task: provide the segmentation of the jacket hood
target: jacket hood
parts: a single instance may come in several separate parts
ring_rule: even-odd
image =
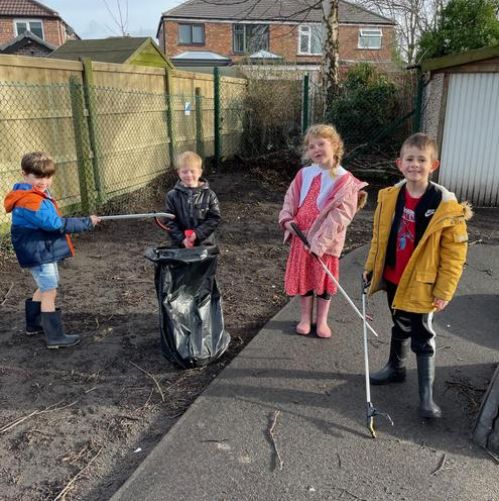
[[[179,180],[175,183],[174,189],[177,190],[187,193],[192,190],[196,191],[197,190],[202,190],[209,189],[209,185],[208,181],[204,178],[200,178],[199,180],[201,184],[201,185],[195,188],[191,188],[186,186]]]
[[[38,195],[40,199],[45,198],[45,195],[39,191],[34,189],[30,184],[24,183],[16,183],[14,186],[12,191],[8,193],[4,201],[4,206],[7,213],[12,212],[14,208],[18,205],[20,201],[25,200],[32,199],[34,195]]]
[[[433,186],[442,192],[442,202],[446,202],[453,201],[457,203],[461,207],[463,211],[463,216],[466,221],[470,220],[473,216],[473,211],[472,206],[470,202],[466,201],[459,203],[455,194],[447,189],[443,186],[433,182],[430,182]],[[406,180],[404,179],[394,185],[393,188],[399,189],[406,184]]]

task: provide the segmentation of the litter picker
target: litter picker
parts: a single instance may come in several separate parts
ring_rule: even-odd
[[[319,262],[326,273],[332,280],[345,298],[363,322],[363,335],[365,368],[367,419],[367,427],[373,439],[376,438],[374,423],[375,416],[381,416],[386,417],[393,427],[393,422],[390,416],[386,413],[377,410],[371,402],[369,372],[367,330],[368,328],[378,338],[377,334],[367,321],[366,316],[366,298],[368,283],[363,282],[362,293],[362,314],[331,272],[330,271],[320,257],[313,253],[312,254]],[[309,248],[307,238],[294,222],[290,224],[293,230],[307,248]]]
[[[364,351],[365,373],[366,401],[366,410],[367,428],[371,434],[372,438],[376,438],[374,418],[377,416],[382,416],[386,418],[393,427],[393,422],[389,414],[377,410],[371,401],[370,388],[370,377],[368,353],[367,328],[368,324],[366,314],[366,298],[369,285],[369,282],[362,280],[362,303],[363,325],[363,337]]]
[[[105,216],[99,216],[101,221],[112,220],[118,220],[141,219],[154,218],[155,224],[163,230],[169,232],[169,228],[160,220],[163,219],[175,219],[175,216],[172,214],[164,212],[157,212],[155,213],[127,214],[121,214]]]
[[[173,219],[176,217],[172,214],[164,212],[157,212],[155,213],[128,214],[120,214],[104,216],[98,216],[102,221],[107,220],[114,220],[135,219],[158,218]]]

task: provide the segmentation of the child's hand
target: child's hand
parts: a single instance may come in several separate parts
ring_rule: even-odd
[[[284,228],[288,231],[294,234],[295,233],[291,225],[292,224],[296,224],[294,220],[291,220],[284,223]]]
[[[443,299],[433,298],[433,306],[435,307],[436,311],[442,311],[449,303],[449,301],[441,300]]]
[[[362,276],[362,278],[363,282],[366,287],[370,285],[372,277],[372,273],[367,271],[363,271]]]
[[[91,220],[93,226],[95,226],[101,222],[101,220],[98,216],[94,215],[91,215],[89,216]]]

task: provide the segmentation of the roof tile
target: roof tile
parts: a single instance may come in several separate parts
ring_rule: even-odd
[[[34,0],[1,0],[0,5],[0,16],[21,17],[60,17],[57,12]]]
[[[182,4],[163,13],[165,18],[185,18],[221,20],[260,21],[303,22],[322,22],[322,10],[317,0],[244,0],[236,2],[232,0],[188,0]],[[339,19],[341,23],[370,24],[395,24],[394,21],[343,0],[339,1]]]

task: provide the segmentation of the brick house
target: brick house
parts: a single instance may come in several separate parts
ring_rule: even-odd
[[[34,0],[0,0],[0,53],[13,53],[26,55],[43,56],[51,52],[67,40],[79,38],[70,26],[61,18],[57,12]]]
[[[261,57],[266,60],[279,58],[283,63],[303,66],[318,66],[322,60],[322,11],[319,3],[308,0],[255,0],[207,2],[203,0],[190,0],[163,13],[158,27],[157,36],[161,48],[172,61],[188,57],[195,59],[197,55],[213,53],[236,62]],[[367,61],[390,65],[392,59],[392,51],[395,38],[395,22],[356,5],[340,0],[339,7],[339,21],[340,63],[345,64]]]

